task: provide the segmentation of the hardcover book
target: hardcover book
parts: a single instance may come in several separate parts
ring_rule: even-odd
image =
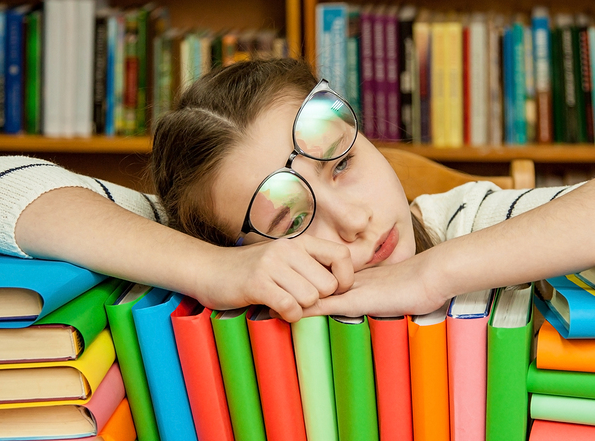
[[[560,370],[565,371],[590,372],[595,373],[595,339],[566,339],[546,320],[540,328],[537,338],[536,363],[536,367],[540,369]]]
[[[530,365],[527,377],[527,388],[530,393],[537,394],[563,396],[592,399],[595,400],[595,376],[591,373],[569,371],[538,369],[535,360]]]

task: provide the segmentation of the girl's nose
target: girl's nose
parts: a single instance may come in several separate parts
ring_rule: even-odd
[[[349,243],[354,242],[366,229],[372,217],[372,211],[367,203],[354,200],[349,197],[338,197],[323,197],[317,200],[317,216],[321,215],[328,222],[330,227],[334,228],[342,240]]]

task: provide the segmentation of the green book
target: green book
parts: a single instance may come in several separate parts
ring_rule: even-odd
[[[533,319],[532,314],[532,286],[514,286],[502,289],[497,294],[496,302],[488,326],[487,375],[486,418],[486,441],[525,441],[527,436],[528,418],[528,395],[526,381],[531,351]]]
[[[42,63],[41,59],[42,33],[42,10],[36,9],[29,13],[26,17],[27,24],[26,29],[25,43],[26,47],[25,52],[26,62],[25,79],[25,131],[29,134],[39,134],[41,131],[41,98],[42,94],[41,83],[41,77]]]
[[[0,329],[0,363],[16,363],[69,360],[77,359],[107,325],[107,320],[104,308],[104,303],[113,292],[120,292],[123,288],[123,282],[117,279],[109,278],[94,287],[78,296],[38,321],[35,325],[22,328],[16,328]]]
[[[568,397],[549,395],[533,394],[531,398],[531,418],[535,419],[555,421],[576,424],[595,425],[595,400],[584,398]]]
[[[151,287],[135,284],[126,291],[119,293],[114,292],[105,303],[105,308],[122,376],[139,441],[160,441],[158,430],[150,394],[132,314],[132,307],[149,291]]]
[[[221,369],[234,435],[236,441],[266,441],[265,428],[253,359],[246,319],[247,307],[224,311],[213,311],[211,318]]]
[[[293,342],[305,424],[308,441],[338,441],[338,431],[330,345],[329,326],[327,316],[315,316],[301,319],[291,325]]]
[[[349,441],[364,440],[371,441],[379,439],[371,337],[368,321],[366,316],[359,317],[329,316],[329,327],[337,416],[339,436],[341,441]]]
[[[575,397],[580,398],[595,399],[595,373],[590,373],[569,371],[538,369],[535,360],[531,364],[527,376],[527,388],[530,393]]]

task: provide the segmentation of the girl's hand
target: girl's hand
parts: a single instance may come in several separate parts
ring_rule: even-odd
[[[420,262],[419,255],[398,264],[366,269],[355,274],[355,282],[350,290],[342,294],[321,298],[312,306],[304,309],[304,317],[319,315],[339,315],[352,316],[369,315],[383,317],[424,314],[438,309],[450,296],[440,292],[440,283],[435,274],[433,278],[424,277],[423,262]],[[432,281],[438,282],[432,286]]]
[[[302,309],[310,307],[318,301],[335,293],[344,292],[352,286],[354,279],[353,267],[349,250],[345,246],[303,234],[295,239],[279,239],[236,248],[219,248],[213,256],[212,276],[205,291],[205,273],[196,276],[201,279],[196,282],[201,288],[195,297],[204,305],[213,309],[227,309],[241,307],[252,304],[264,304],[274,310],[284,319],[289,322],[298,321],[302,316]]]

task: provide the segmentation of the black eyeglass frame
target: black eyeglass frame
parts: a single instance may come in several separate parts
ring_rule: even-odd
[[[326,162],[332,161],[340,158],[347,154],[351,149],[356,141],[359,130],[359,122],[356,114],[351,105],[342,97],[330,87],[327,79],[321,79],[304,100],[297,113],[292,128],[292,132],[293,150],[289,156],[284,167],[276,170],[263,179],[255,191],[250,201],[243,223],[240,234],[234,245],[241,246],[246,235],[252,232],[270,239],[279,239],[279,237],[272,236],[262,232],[255,228],[250,219],[250,214],[253,203],[263,185],[273,176],[280,173],[289,173],[300,179],[306,186],[312,195],[313,209],[308,225],[298,232],[282,237],[290,239],[297,237],[306,231],[311,224],[315,216],[316,210],[316,199],[315,194],[311,186],[304,177],[292,168],[292,164],[296,157],[300,155],[317,161]],[[328,158],[322,158],[311,156],[299,147],[296,138],[296,128],[298,120],[307,103],[311,100],[313,96],[320,92],[327,92],[334,95],[345,105],[346,105],[353,116],[355,133],[352,141],[349,147],[340,155]]]

